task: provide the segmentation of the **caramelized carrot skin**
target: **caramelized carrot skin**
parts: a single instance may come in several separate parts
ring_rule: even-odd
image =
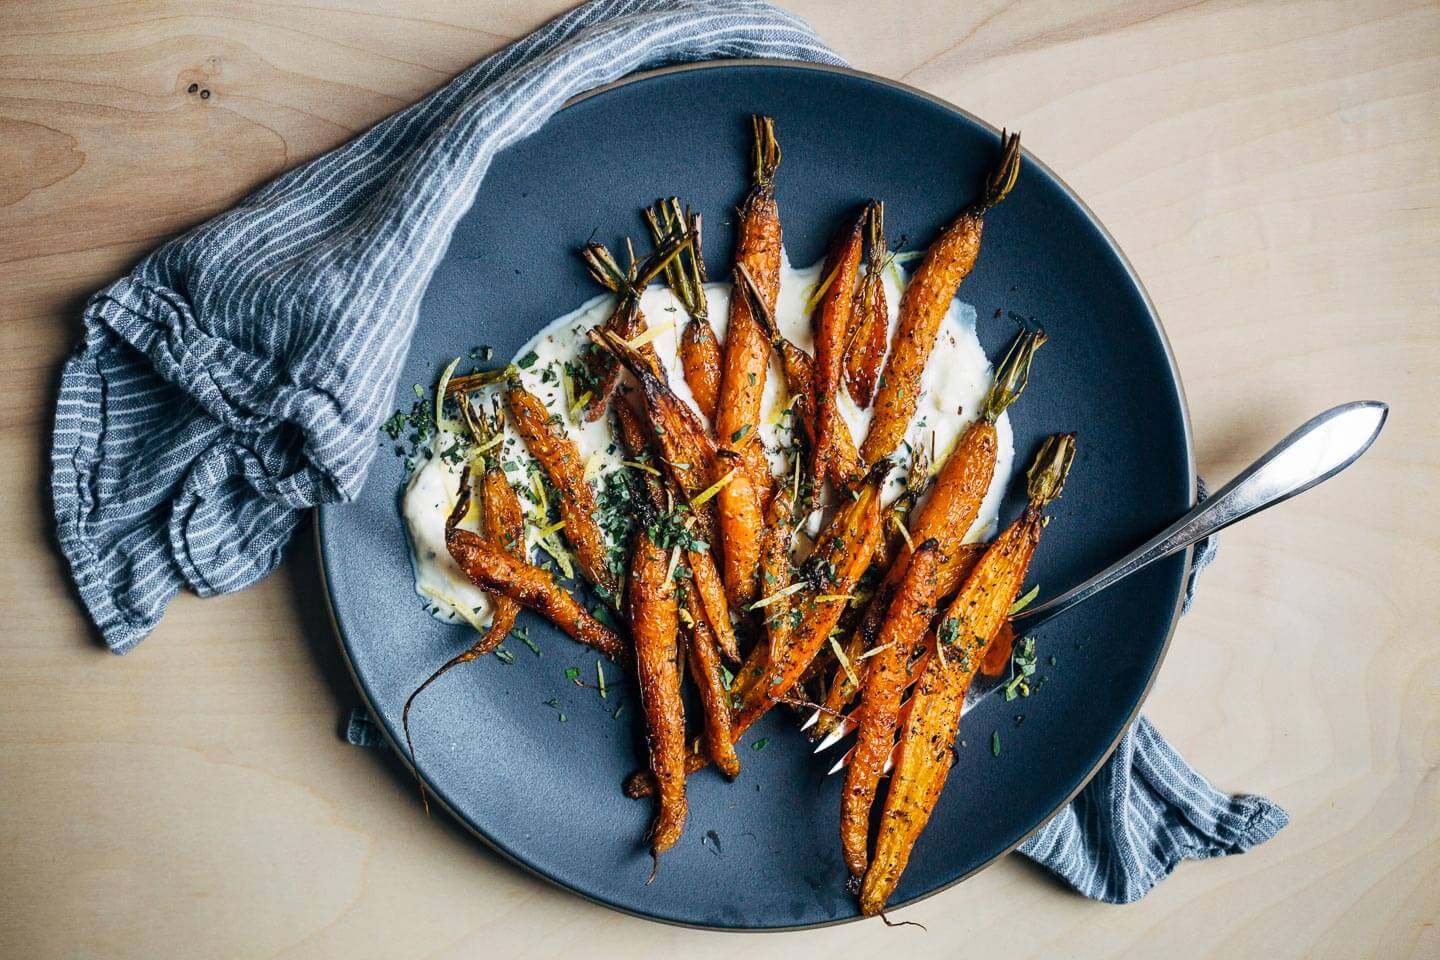
[[[788,694],[828,639],[847,604],[841,599],[821,599],[827,597],[842,597],[850,593],[869,564],[879,538],[879,489],[884,471],[874,472],[850,502],[843,503],[818,541],[804,569],[811,584],[795,607],[801,612],[790,640],[765,666],[759,677],[750,683],[734,725],[737,737],[772,707],[777,698]]]
[[[500,467],[487,468],[482,477],[481,486],[481,501],[483,505],[482,531],[491,542],[499,544],[510,554],[523,560],[525,548],[523,511],[515,492]],[[495,593],[492,597],[492,617],[489,631],[482,642],[481,654],[490,652],[508,636],[516,621],[520,606],[514,599]]]
[[[905,577],[890,603],[875,655],[864,680],[863,709],[856,745],[842,795],[841,836],[844,858],[853,876],[862,877],[867,867],[870,814],[885,763],[891,753],[903,692],[910,679],[908,666],[934,615],[937,589],[938,544],[931,539],[915,552]]]
[[[701,413],[711,422],[715,421],[720,385],[722,362],[721,348],[709,323],[692,319],[687,324],[680,339],[679,356],[686,381]]]
[[[916,842],[933,811],[951,767],[950,759],[967,688],[1020,590],[1042,528],[1041,510],[1032,505],[985,552],[936,628],[936,650],[915,688],[910,716],[901,737],[901,747],[884,806],[874,856],[864,876],[860,897],[862,914],[875,915],[881,911],[898,882]]]
[[[884,285],[877,276],[873,282],[863,283],[857,293],[853,331],[845,360],[846,385],[854,401],[862,408],[868,407],[872,402],[887,346],[886,339],[888,331],[888,305]]]
[[[923,372],[936,340],[940,324],[961,282],[973,268],[980,249],[983,216],[969,209],[951,223],[929,249],[902,295],[896,334],[874,401],[874,413],[870,429],[859,451],[865,463],[891,454],[902,440],[917,407]]]
[[[544,615],[575,640],[592,647],[616,662],[626,659],[625,643],[619,635],[594,618],[587,610],[556,582],[549,572],[510,555],[500,545],[469,531],[456,529],[447,533],[447,548],[459,567],[476,586],[488,593],[505,596]]]
[[[740,764],[733,742],[730,691],[726,688],[716,640],[706,620],[692,611],[692,622],[688,631],[687,653],[692,674],[699,692],[704,718],[703,738],[708,755],[727,777],[733,778],[739,774]]]
[[[727,659],[733,662],[739,662],[740,656],[737,637],[730,619],[730,609],[723,582],[711,552],[691,550],[685,555],[693,576],[693,583],[700,600],[700,613],[706,620],[709,633]]]
[[[770,481],[763,452],[751,445],[739,450],[734,448],[760,425],[761,403],[768,370],[769,340],[753,313],[747,296],[731,297],[721,379],[714,420],[718,444],[741,457],[744,473],[722,489],[717,497],[725,583],[730,601],[740,606],[755,599],[763,508]],[[766,305],[772,312],[778,297],[782,239],[779,210],[769,183],[757,183],[742,204],[735,261],[748,271]]]
[[[863,248],[863,211],[840,234],[824,267],[823,277],[830,278],[812,323],[815,342],[814,370],[811,397],[815,420],[814,439],[811,454],[811,476],[818,480],[827,476],[836,441],[837,423],[840,419],[837,402],[844,374],[844,350],[849,334],[859,265]]]
[[[627,603],[640,695],[643,708],[650,767],[658,786],[659,808],[651,833],[652,848],[657,855],[671,848],[680,837],[686,818],[684,713],[680,685],[678,640],[679,628],[678,603],[674,582],[669,575],[667,553],[657,547],[643,529],[637,536],[631,563]]]
[[[553,421],[542,400],[513,380],[505,395],[512,419],[527,448],[540,464],[559,493],[558,504],[561,517],[565,523],[564,535],[574,548],[579,564],[587,579],[608,591],[611,596],[618,595],[618,579],[609,566],[605,539],[597,521],[599,510],[593,491],[584,476],[584,469],[576,444],[565,434],[563,425]]]

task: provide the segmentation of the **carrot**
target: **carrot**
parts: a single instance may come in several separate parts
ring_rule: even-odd
[[[863,714],[842,797],[841,832],[843,855],[853,877],[862,877],[867,863],[870,814],[883,768],[893,749],[894,733],[903,692],[910,678],[908,670],[914,651],[927,632],[937,601],[938,540],[926,540],[913,555],[906,575],[890,603],[875,655],[864,682]]]
[[[714,422],[718,398],[722,363],[720,346],[709,321],[708,302],[704,287],[707,279],[701,245],[701,216],[687,207],[682,211],[678,198],[672,197],[656,203],[644,213],[657,247],[673,236],[688,240],[688,259],[683,252],[667,265],[665,272],[667,283],[690,317],[682,332],[679,343],[679,356],[685,379],[701,413],[710,421]]]
[[[523,509],[500,464],[499,457],[481,454],[479,462],[483,469],[480,490],[482,535],[522,560],[525,554]],[[445,662],[412,691],[402,708],[402,726],[408,750],[414,760],[414,749],[410,734],[409,721],[412,706],[421,693],[451,669],[482,657],[496,649],[511,632],[520,609],[519,604],[511,598],[498,594],[491,594],[492,612],[488,629],[468,648]],[[483,447],[504,428],[498,407],[490,417],[475,417],[467,398],[461,397],[459,404],[463,420],[475,441]],[[468,489],[470,476],[468,466],[461,474],[461,489]],[[453,514],[447,521],[447,531],[463,517],[463,513]],[[428,800],[422,781],[421,786],[422,799],[428,811]]]
[[[702,611],[695,607],[694,593],[686,591],[682,603],[682,619],[687,619],[687,653],[692,676],[699,693],[704,720],[703,739],[707,755],[728,778],[739,775],[740,763],[733,743],[731,693],[726,687],[716,639]]]
[[[581,249],[580,255],[592,277],[602,286],[619,295],[613,312],[601,326],[623,340],[633,340],[647,328],[639,302],[645,288],[661,272],[668,269],[689,243],[688,236],[673,236],[658,244],[656,250],[646,258],[632,263],[628,270],[622,270],[608,249],[602,244],[591,242]],[[618,383],[619,366],[609,353],[589,350],[584,359],[585,382],[576,385],[588,422],[598,420],[604,413]],[[647,343],[641,349],[658,368],[658,359],[653,347]]]
[[[729,608],[718,569],[709,550],[688,549],[686,557],[703,613],[709,623],[710,632],[730,660],[736,663],[739,659],[738,644],[730,617]],[[615,407],[622,443],[631,457],[637,460],[649,459],[651,446],[650,433],[641,423],[639,417],[628,404],[617,402]],[[663,510],[664,496],[656,480],[647,476],[646,483],[656,512]]]
[[[1029,502],[1024,511],[987,550],[943,616],[936,631],[934,653],[917,683],[909,716],[902,733],[896,766],[883,808],[874,857],[864,875],[860,895],[861,912],[867,916],[880,913],[903,873],[914,845],[934,809],[951,766],[951,753],[968,686],[1019,592],[1044,525],[1043,509],[1060,494],[1074,454],[1074,435],[1056,435],[1046,439],[1028,473]]]
[[[574,548],[581,570],[588,580],[611,597],[618,597],[619,585],[616,574],[609,565],[605,538],[598,522],[599,512],[594,493],[584,475],[584,467],[577,447],[566,433],[562,421],[551,416],[541,400],[525,388],[518,378],[511,378],[505,397],[517,429],[529,450],[559,493],[558,504],[566,538]]]
[[[717,495],[725,587],[732,603],[746,605],[755,598],[763,504],[770,480],[763,452],[757,446],[736,447],[747,435],[759,430],[762,398],[768,367],[768,345],[745,297],[732,297],[715,418],[715,433],[722,451],[728,451],[742,471]],[[773,311],[778,293],[782,250],[781,227],[773,186],[781,156],[772,117],[754,117],[754,182],[741,206],[735,262],[753,277],[763,301]]]
[[[837,433],[843,424],[836,401],[844,378],[844,352],[850,326],[858,268],[863,245],[862,227],[866,215],[862,209],[837,235],[822,272],[822,293],[811,323],[816,343],[810,397],[814,420],[814,441],[811,447],[810,475],[814,480],[810,501],[818,495],[821,482],[827,475],[837,442]]]
[[[978,256],[985,213],[1005,198],[1017,180],[1020,162],[1019,135],[1002,135],[1002,151],[999,163],[988,179],[981,198],[958,215],[933,243],[904,291],[901,302],[897,329],[874,402],[874,416],[859,454],[866,463],[893,452],[902,439],[915,412],[919,398],[922,375],[936,339],[941,322],[959,286],[972,269]]]
[[[837,510],[802,567],[801,578],[807,587],[794,607],[798,614],[793,634],[747,690],[734,725],[735,735],[740,735],[774,704],[777,698],[788,695],[827,640],[848,604],[846,599],[869,564],[879,537],[879,492],[890,466],[884,459],[873,466],[860,487]]]
[[[747,271],[737,268],[737,282],[743,295],[751,301],[752,314],[761,324],[780,360],[790,394],[794,397],[792,410],[794,421],[813,448],[817,441],[813,401],[815,379],[814,362],[806,352],[780,333],[772,312],[765,305]],[[846,422],[838,416],[832,420],[831,450],[827,465],[830,478],[839,489],[850,489],[863,479],[865,473]]]
[[[796,519],[789,489],[782,485],[773,497],[767,511],[767,528],[761,566],[761,592],[766,595],[759,603],[766,604],[759,609],[766,631],[767,642],[754,645],[736,677],[734,693],[741,698],[763,673],[767,663],[775,659],[789,644],[795,624],[791,603],[792,584],[794,572],[791,557]]]
[[[447,549],[459,567],[474,584],[488,593],[504,596],[541,613],[574,639],[594,648],[613,660],[620,661],[627,657],[624,642],[618,634],[597,620],[576,600],[557,583],[549,572],[507,553],[502,545],[475,533],[455,528],[453,523],[447,525]],[[469,486],[463,489],[453,519],[463,516],[469,505]]]
[[[889,567],[858,629],[846,649],[853,663],[873,644],[881,618],[907,569],[911,543],[938,539],[942,558],[937,575],[939,582],[938,596],[945,597],[957,589],[978,558],[975,546],[962,544],[993,481],[998,445],[995,421],[1020,395],[1026,386],[1035,351],[1046,341],[1043,331],[1026,331],[1018,335],[999,364],[991,387],[983,401],[979,417],[962,434],[935,479],[932,494],[910,519],[908,535],[887,550]],[[831,713],[823,713],[811,734],[823,738],[836,725],[836,715],[856,693],[857,684],[849,675],[837,672],[827,692],[824,706]],[[912,464],[909,488],[895,506],[917,499],[927,466],[918,457]],[[867,666],[854,671],[862,675]]]
[[[652,851],[657,856],[674,846],[683,829],[687,814],[685,787],[685,720],[681,696],[678,647],[679,621],[675,584],[670,574],[667,556],[643,529],[638,535],[631,561],[627,598],[629,626],[635,647],[636,671],[644,716],[650,768],[658,785],[659,811],[650,832]]]
[[[852,326],[845,353],[845,380],[850,395],[861,408],[868,407],[872,401],[881,365],[885,357],[888,328],[888,308],[883,280],[883,272],[889,260],[883,225],[884,204],[872,199],[867,209],[867,269],[856,291]]]

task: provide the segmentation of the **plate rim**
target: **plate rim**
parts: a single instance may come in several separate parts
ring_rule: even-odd
[[[774,67],[840,75],[868,81],[924,99],[999,136],[1002,129],[950,101],[900,81],[845,66],[779,58],[722,58],[691,63],[682,63],[633,73],[569,98],[556,113],[613,90],[660,77],[708,70],[750,67]],[[1193,504],[1198,493],[1193,431],[1187,395],[1172,344],[1150,293],[1115,237],[1065,179],[1023,147],[1024,162],[1045,172],[1094,227],[1115,256],[1139,295],[1159,338],[1178,395],[1187,471],[1189,500]],[[444,809],[459,825],[505,861],[559,889],[597,905],[636,918],[689,929],[734,933],[771,933],[821,929],[871,919],[861,915],[783,926],[729,926],[699,923],[646,913],[577,889],[506,851],[433,789],[428,791],[431,803]],[[1140,695],[1118,733],[1069,794],[1031,829],[993,856],[950,881],[888,908],[887,913],[906,908],[948,891],[1005,858],[1041,830],[1076,798],[1110,759],[1149,698],[1169,651],[1184,608],[1185,590],[1181,588],[1159,654]],[[327,570],[327,556],[320,515],[346,503],[320,503],[311,526],[326,612],[348,674],[372,719],[377,715],[375,705],[350,656],[348,642],[337,618]],[[428,784],[384,723],[375,723],[386,745],[413,777]],[[1193,547],[1186,548],[1182,584],[1188,580],[1193,565]]]

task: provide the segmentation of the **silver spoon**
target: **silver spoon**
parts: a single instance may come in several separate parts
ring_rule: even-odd
[[[1376,401],[1357,401],[1334,407],[1303,424],[1211,496],[1113,564],[1059,596],[1016,613],[1010,620],[1018,629],[1032,629],[1151,564],[1184,549],[1234,523],[1303,492],[1336,475],[1360,457],[1377,438],[1388,416],[1388,404]],[[968,692],[964,709],[966,713],[1007,678],[977,674]],[[829,748],[855,728],[847,717],[815,748],[817,753]],[[816,723],[821,715],[817,710],[803,727]],[[845,766],[849,753],[831,772]]]

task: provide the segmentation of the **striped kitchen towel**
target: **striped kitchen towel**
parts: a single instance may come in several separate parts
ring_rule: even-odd
[[[273,571],[304,512],[317,504],[354,499],[368,469],[427,282],[496,152],[535,131],[570,97],[640,69],[714,58],[771,57],[841,63],[801,20],[754,0],[592,0],[474,66],[439,91],[336,150],[275,180],[229,211],[160,248],[88,302],[84,312],[84,338],[63,369],[53,438],[52,484],[59,543],[90,615],[110,649],[122,654],[148,635],[182,585],[203,596],[241,589]],[[1056,820],[1032,843],[1045,842],[1032,853],[1090,895],[1121,899],[1154,883],[1168,850],[1241,849],[1231,812],[1212,803],[1206,812],[1199,780],[1142,724],[1106,769],[1109,801]],[[358,721],[347,732],[352,740],[378,739]]]

